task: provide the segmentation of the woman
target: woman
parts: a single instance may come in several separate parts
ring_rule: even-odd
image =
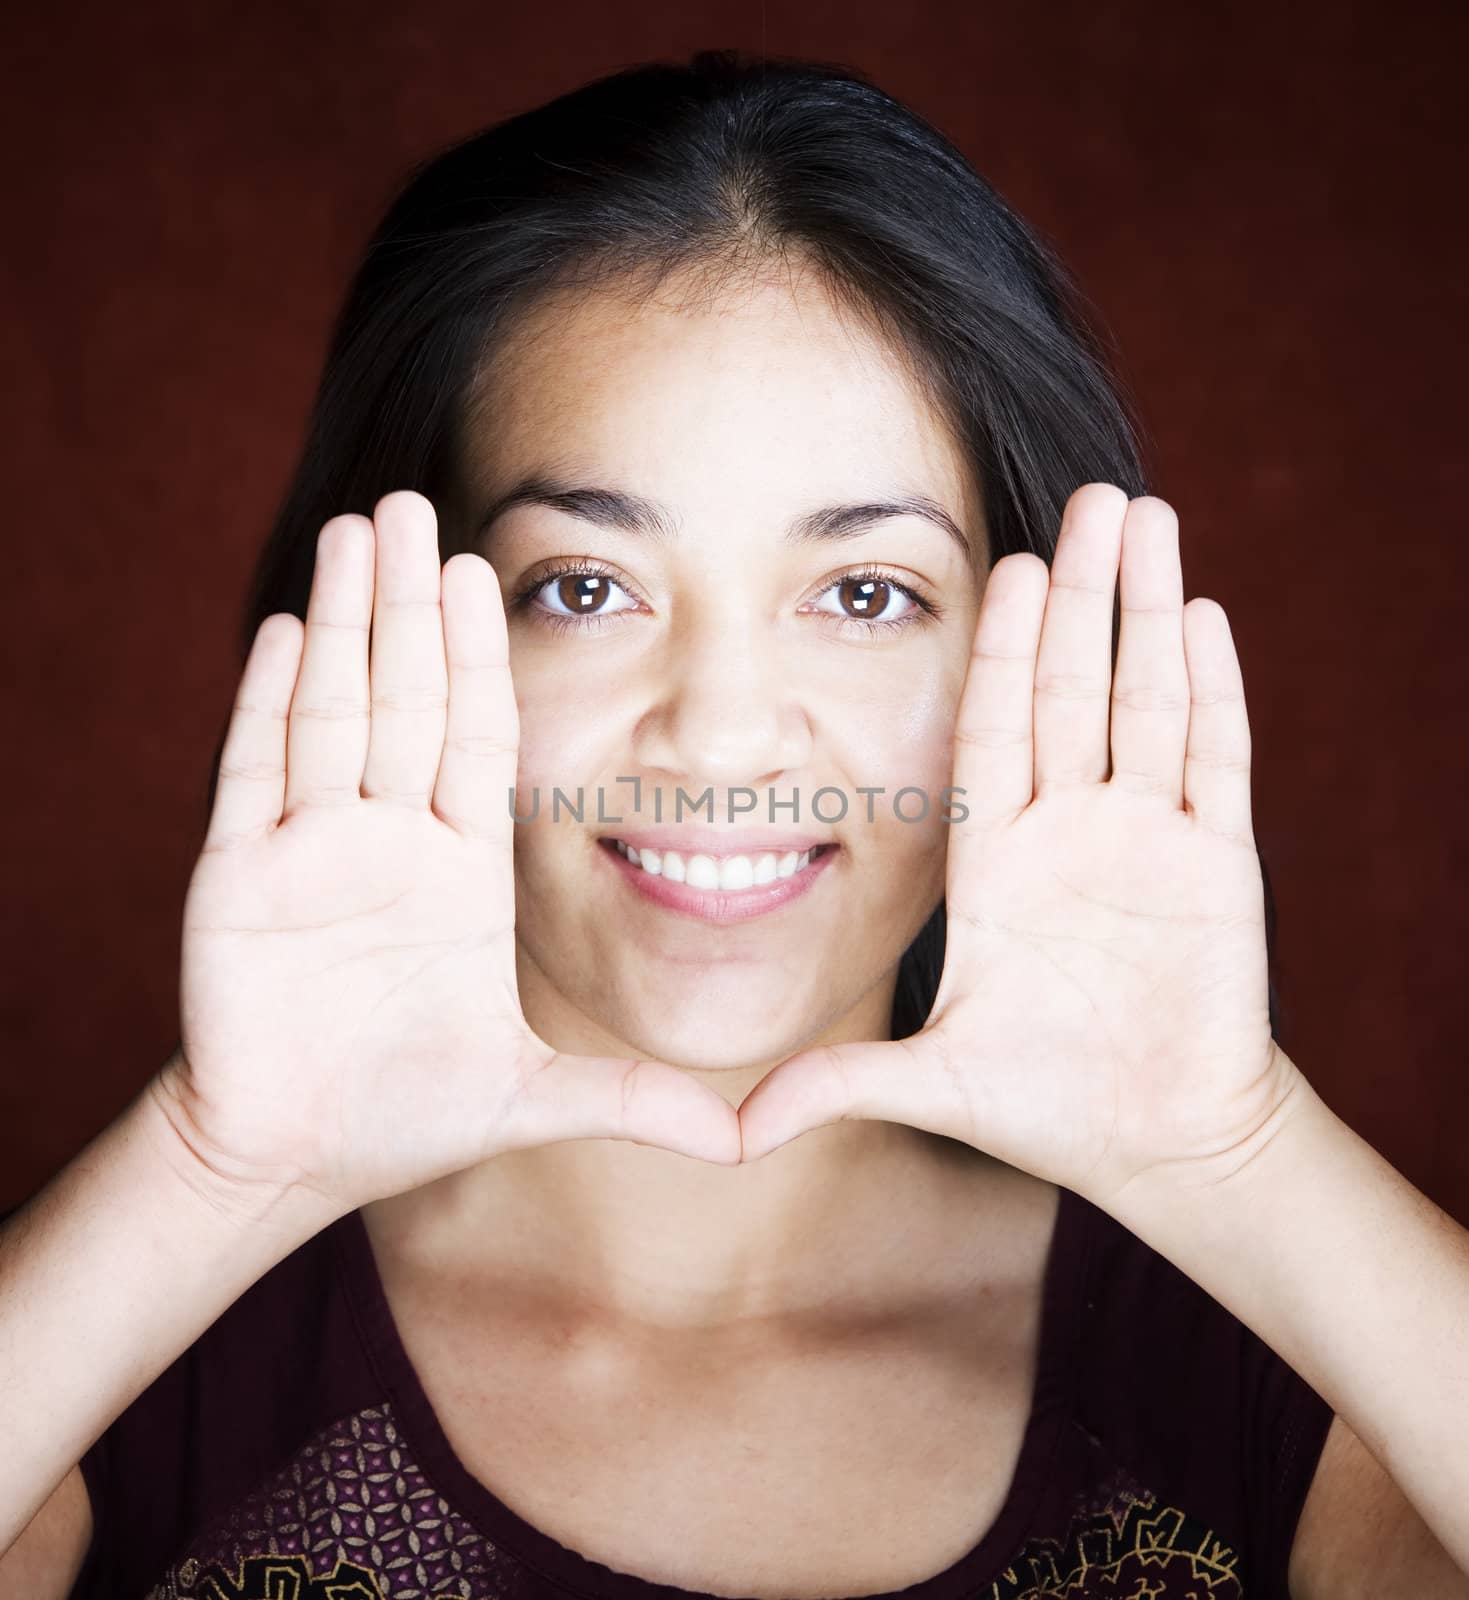
[[[848,71],[712,53],[618,74],[490,131],[422,168],[381,225],[338,324],[305,456],[261,565],[185,923],[179,1048],[134,1105],[0,1235],[13,1422],[0,1573],[15,1594],[708,1595],[1347,1594],[1371,1554],[1374,1592],[1465,1594],[1467,1471],[1443,1392],[1464,1374],[1448,1311],[1469,1309],[1467,1238],[1331,1116],[1272,1036],[1264,883],[1249,823],[1248,732],[1227,622],[1212,601],[1183,602],[1175,515],[1144,490],[1130,427],[1058,265],[932,128]],[[1435,1296],[1411,1336],[1355,1294],[1411,1287]]]

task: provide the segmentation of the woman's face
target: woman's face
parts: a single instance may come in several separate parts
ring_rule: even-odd
[[[981,504],[966,459],[899,360],[813,283],[771,279],[682,304],[674,281],[638,305],[614,292],[539,303],[487,371],[466,468],[477,518],[528,483],[536,490],[493,518],[474,543],[501,580],[520,721],[517,813],[515,864],[519,991],[530,1026],[561,1050],[651,1056],[698,1070],[769,1064],[822,1039],[885,1037],[898,960],[943,895],[952,735],[988,560]],[[694,853],[725,857],[750,855],[753,887],[698,889]],[[938,521],[914,513],[810,521],[814,512],[919,497],[934,506]],[[766,878],[802,841],[834,846],[792,877]],[[616,851],[613,839],[661,843],[657,878]],[[551,812],[556,788],[584,814]],[[680,886],[670,844],[687,864]],[[956,531],[977,551],[972,567]]]

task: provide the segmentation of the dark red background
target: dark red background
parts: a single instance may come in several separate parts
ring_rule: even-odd
[[[330,320],[365,237],[411,163],[447,142],[619,65],[725,44],[850,61],[938,123],[1069,261],[1111,333],[1148,428],[1160,492],[1180,514],[1186,590],[1225,604],[1243,661],[1254,738],[1256,831],[1279,898],[1284,1045],[1331,1105],[1436,1201],[1469,1222],[1461,975],[1465,948],[1465,242],[1464,10],[1456,6],[1257,6],[875,3],[492,6],[475,3],[204,6],[171,0],[138,8],[96,4],[13,16],[6,24],[4,322],[8,927],[0,1118],[0,1206],[22,1199],[123,1106],[174,1045],[182,898],[201,842],[209,761],[238,677],[235,641],[245,578],[295,459]]]

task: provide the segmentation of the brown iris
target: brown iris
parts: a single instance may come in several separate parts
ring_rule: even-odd
[[[836,589],[843,604],[847,604],[848,592],[852,593],[852,614],[865,618],[881,615],[889,603],[892,586],[882,579],[871,577],[854,577],[843,581]]]
[[[562,576],[556,582],[556,594],[559,601],[573,614],[584,614],[595,611],[599,603],[605,599],[610,589],[610,580],[603,574],[573,573]]]

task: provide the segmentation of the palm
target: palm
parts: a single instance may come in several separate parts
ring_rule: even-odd
[[[1105,783],[1047,793],[991,838],[962,882],[951,885],[946,973],[927,1026],[914,1045],[965,1060],[969,1137],[995,1155],[1055,1181],[1090,1188],[1109,1166],[1114,1176],[1194,1149],[1215,1130],[1216,1092],[1243,1089],[1236,1065],[1258,1058],[1270,1035],[1263,949],[1263,900],[1256,856],[1238,843],[1203,831],[1183,812]]]
[[[367,800],[292,814],[275,831],[237,849],[202,854],[186,899],[181,1032],[182,1052],[230,1125],[222,1139],[233,1149],[268,1150],[284,1165],[313,1170],[324,1129],[369,1187],[387,1194],[420,1180],[418,1151],[402,1134],[410,1120],[429,1123],[438,1161],[449,1172],[490,1154],[495,1094],[506,1097],[521,1071],[487,1073],[484,1062],[528,1063],[534,1042],[521,1017],[515,991],[513,928],[505,863],[496,853],[462,837],[430,812]],[[339,1169],[318,1175],[333,1186],[346,1181]]]
[[[946,897],[948,928],[944,973],[925,1028],[907,1040],[815,1048],[782,1062],[740,1106],[747,1159],[822,1123],[856,1115],[901,1121],[963,1140],[1023,1169],[1093,1197],[1113,1196],[1135,1176],[1159,1164],[1208,1159],[1260,1127],[1287,1087],[1269,1032],[1262,885],[1249,815],[1248,731],[1237,664],[1220,609],[1205,600],[1183,608],[1175,526],[1154,501],[1129,502],[1113,486],[1093,485],[1072,496],[1051,571],[1035,556],[1008,556],[991,571],[956,729],[955,781],[970,815],[950,828]],[[1112,596],[1121,557],[1123,617],[1115,684],[1109,655]]]

